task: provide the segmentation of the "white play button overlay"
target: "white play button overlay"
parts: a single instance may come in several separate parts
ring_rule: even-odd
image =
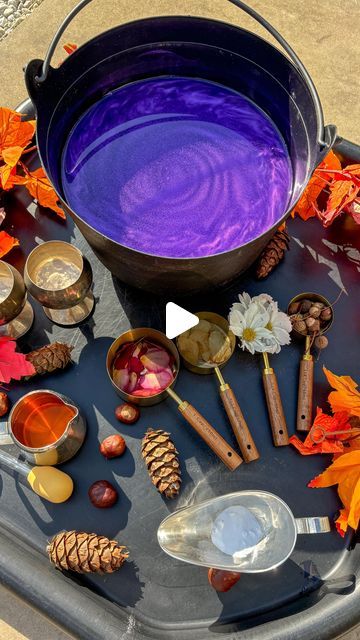
[[[199,323],[199,318],[195,315],[174,303],[168,302],[166,305],[166,336],[170,339],[174,338],[195,326]]]

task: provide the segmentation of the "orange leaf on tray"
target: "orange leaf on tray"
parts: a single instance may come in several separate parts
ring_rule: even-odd
[[[8,189],[7,182],[11,174],[11,170],[16,166],[22,154],[34,136],[35,130],[35,121],[23,121],[21,114],[4,107],[0,107],[0,160],[5,165],[1,167],[1,172],[0,176],[2,189]]]
[[[343,441],[349,437],[346,433],[335,435],[330,438],[326,438],[321,442],[313,442],[313,436],[316,441],[317,430],[322,435],[324,429],[325,434],[331,436],[331,431],[343,431],[350,430],[351,426],[349,422],[349,413],[346,411],[337,412],[333,417],[326,414],[318,407],[316,416],[313,424],[304,442],[303,442],[296,436],[291,436],[289,442],[303,455],[338,453],[340,454],[346,452],[344,448]]]
[[[358,386],[354,380],[349,376],[337,376],[323,366],[323,370],[330,385],[336,391],[332,391],[329,395],[328,400],[334,413],[341,411],[346,411],[353,416],[360,416],[360,393],[357,389]]]
[[[329,194],[326,204],[326,208],[322,211],[316,208],[317,215],[325,227],[329,226],[341,213],[353,204],[357,198],[360,188],[360,165],[348,165],[343,171],[332,171],[328,174],[332,179],[328,186]],[[353,216],[355,221],[357,217]]]
[[[25,376],[31,376],[35,374],[35,370],[32,364],[27,360],[25,355],[20,353],[16,352],[16,342],[6,337],[2,336],[0,339],[0,383],[9,383],[11,379],[19,380]]]
[[[304,221],[316,215],[316,209],[315,207],[317,199],[326,185],[330,175],[326,173],[326,170],[341,170],[341,165],[339,160],[332,150],[325,156],[325,158],[315,170],[302,196],[292,211],[293,218],[297,213]],[[325,172],[320,173],[318,169],[323,169]]]
[[[3,231],[0,231],[0,258],[1,258],[11,251],[11,249],[19,245],[19,242],[17,238],[10,236],[7,232]]]
[[[338,485],[338,494],[344,507],[336,521],[337,529],[341,536],[345,536],[348,526],[355,530],[358,528],[360,517],[360,450],[356,450],[342,455],[334,462],[321,474],[312,480],[307,486],[314,488],[331,487],[329,486]]]
[[[39,168],[32,172],[28,171],[25,166],[21,163],[22,167],[25,172],[25,178],[24,183],[29,192],[37,201],[41,206],[49,208],[56,212],[59,217],[64,218],[66,217],[64,211],[58,205],[59,198],[54,190],[43,169]]]

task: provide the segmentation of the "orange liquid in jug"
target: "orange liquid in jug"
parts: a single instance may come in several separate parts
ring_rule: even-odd
[[[69,421],[73,419],[76,414],[76,410],[62,402],[59,398],[41,394],[38,399],[36,396],[27,398],[22,405],[18,413],[12,426],[13,432],[18,441],[24,445],[31,448],[41,448],[54,443],[62,436],[67,427]]]

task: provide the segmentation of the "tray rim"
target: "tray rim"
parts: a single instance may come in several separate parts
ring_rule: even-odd
[[[118,640],[121,635],[131,633],[136,640],[157,639],[192,640],[195,631],[198,640],[207,640],[213,637],[213,632],[200,623],[189,628],[173,629],[166,626],[153,628],[148,622],[142,622],[140,617],[129,616],[125,610],[83,585],[79,590],[76,578],[67,576],[53,569],[44,555],[34,549],[29,553],[29,548],[22,540],[15,539],[4,523],[0,523],[0,578],[3,585],[71,636],[83,640]],[[224,624],[220,627],[228,640],[279,640],[311,640],[315,637],[319,640],[330,640],[349,631],[360,622],[360,611],[358,605],[360,590],[360,545],[357,545],[348,556],[352,566],[347,567],[356,579],[354,590],[346,595],[345,601],[329,590],[318,602],[309,603],[309,599],[316,597],[318,589],[303,597],[303,606],[299,605],[299,597],[270,612],[234,623]],[[338,136],[335,149],[339,155],[360,161],[360,146]],[[29,117],[34,117],[33,104],[26,99],[15,108]],[[326,629],[321,623],[326,619]]]

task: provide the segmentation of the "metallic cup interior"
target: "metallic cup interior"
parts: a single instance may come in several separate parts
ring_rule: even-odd
[[[26,302],[26,291],[23,279],[19,272],[12,266],[0,260],[0,281],[5,279],[11,281],[9,293],[0,303],[0,326],[4,325],[11,321],[19,315],[24,307]]]
[[[172,388],[176,382],[180,366],[180,358],[179,353],[175,345],[163,332],[150,328],[143,327],[128,330],[120,335],[111,345],[108,351],[106,361],[107,372],[112,385],[118,395],[124,400],[133,404],[141,406],[152,406],[160,402],[168,397],[167,389],[146,398],[134,396],[121,390],[115,383],[112,376],[113,365],[115,357],[119,349],[124,343],[135,342],[141,339],[148,339],[153,341],[164,347],[172,354],[175,360],[175,372],[174,379],[168,388]]]
[[[332,317],[331,318],[324,327],[319,333],[318,335],[321,335],[327,332],[330,328],[333,322],[334,318],[334,311],[333,307],[329,301],[325,297],[320,294],[315,293],[311,292],[303,292],[293,297],[290,301],[287,310],[288,315],[289,313],[289,309],[292,303],[301,301],[305,299],[308,299],[315,302],[320,302],[324,304],[331,309],[332,313]],[[300,333],[293,328],[292,331],[296,337],[303,339],[306,338],[306,334]]]
[[[89,262],[76,247],[66,242],[60,241],[50,241],[37,246],[29,255],[26,262],[24,272],[24,278],[26,286],[32,296],[39,301],[42,306],[52,309],[66,309],[77,305],[83,301],[90,289],[93,280],[91,266]],[[42,263],[50,259],[62,259],[67,262],[72,263],[80,269],[80,276],[75,282],[65,288],[52,290],[38,286],[35,279],[37,270]]]
[[[222,316],[212,312],[205,311],[203,312],[198,312],[194,315],[198,316],[200,320],[203,319],[216,325],[223,330],[230,340],[231,352],[230,357],[220,364],[213,363],[209,364],[201,364],[195,365],[186,360],[183,355],[179,346],[178,337],[176,340],[176,344],[180,354],[182,362],[187,369],[194,373],[202,375],[208,375],[213,373],[216,367],[220,368],[224,367],[233,354],[236,346],[236,338],[232,331],[230,330],[228,321]]]
[[[0,444],[7,444],[11,441],[20,448],[24,456],[30,463],[38,465],[56,465],[67,461],[75,455],[83,443],[86,433],[86,422],[84,418],[80,413],[78,408],[71,399],[59,393],[49,390],[39,390],[28,393],[18,400],[12,408],[6,426],[6,433],[0,436]],[[40,448],[29,447],[19,440],[17,436],[17,432],[16,423],[24,420],[25,414],[29,409],[27,406],[29,399],[36,405],[40,407],[42,402],[46,402],[50,397],[59,400],[59,404],[62,403],[71,406],[74,410],[74,417],[68,421],[67,425],[59,439],[55,442]]]

